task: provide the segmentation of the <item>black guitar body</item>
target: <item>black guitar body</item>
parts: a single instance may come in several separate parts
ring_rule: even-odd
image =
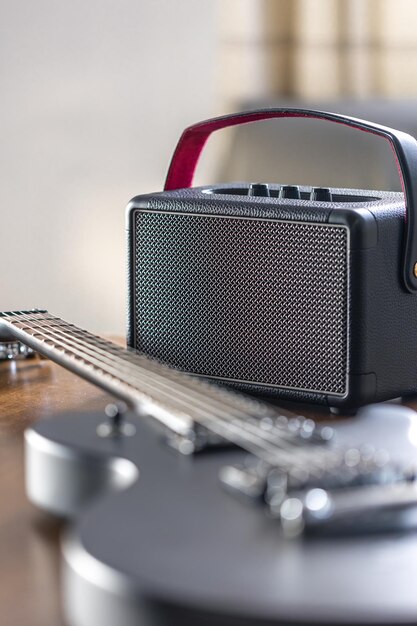
[[[274,624],[411,624],[417,623],[417,532],[410,530],[362,535],[344,534],[289,539],[282,536],[278,524],[260,504],[235,497],[222,488],[217,475],[224,465],[242,460],[247,454],[237,449],[221,448],[186,457],[169,448],[151,426],[151,422],[133,415],[127,419],[137,430],[131,437],[98,437],[97,428],[104,419],[102,414],[68,414],[40,422],[26,433],[27,486],[30,499],[45,509],[74,518],[72,527],[63,542],[64,565],[63,596],[67,620],[74,626],[192,625],[205,626],[270,626]],[[394,459],[416,461],[417,415],[407,408],[391,405],[367,407],[357,418],[340,422],[336,427],[338,443],[359,444],[366,442],[388,449]],[[403,523],[415,521],[415,512],[409,512]]]

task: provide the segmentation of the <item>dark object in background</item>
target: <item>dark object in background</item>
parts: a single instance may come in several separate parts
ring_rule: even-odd
[[[375,124],[330,113],[288,109],[273,109],[217,118],[192,126],[184,132],[173,157],[164,192],[135,197],[128,206],[129,317],[128,340],[129,345],[180,370],[218,380],[245,390],[270,394],[280,398],[351,408],[417,391],[417,298],[415,216],[417,201],[417,183],[411,172],[417,172],[417,143],[411,136]],[[336,122],[386,138],[394,150],[406,197],[402,193],[345,189],[311,188],[306,186],[244,183],[190,188],[195,165],[207,139],[213,130],[273,117],[314,118]]]

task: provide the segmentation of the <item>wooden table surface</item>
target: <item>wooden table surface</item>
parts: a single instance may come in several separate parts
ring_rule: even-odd
[[[7,626],[65,626],[61,616],[59,571],[60,565],[59,540],[62,524],[37,510],[26,499],[24,486],[23,437],[24,429],[35,420],[49,417],[61,411],[101,410],[112,399],[109,395],[50,361],[37,358],[30,360],[0,363],[0,624]],[[412,400],[406,405],[417,409],[417,400]],[[320,415],[303,410],[303,414]]]

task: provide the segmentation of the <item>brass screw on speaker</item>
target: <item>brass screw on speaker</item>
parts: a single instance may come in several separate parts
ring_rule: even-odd
[[[415,277],[417,278],[417,262],[416,262],[413,267],[413,272]]]

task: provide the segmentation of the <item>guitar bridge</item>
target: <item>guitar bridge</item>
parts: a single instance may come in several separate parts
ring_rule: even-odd
[[[354,447],[343,451],[333,451],[330,464],[322,465],[320,472],[308,470],[308,462],[304,468],[287,468],[268,465],[251,455],[247,457],[245,463],[237,466],[226,466],[221,469],[219,478],[228,491],[264,503],[270,515],[278,520],[285,535],[355,533],[396,530],[409,526],[415,527],[417,523],[417,468],[403,468],[391,462],[387,453],[383,450],[375,451],[366,449],[362,452]]]

